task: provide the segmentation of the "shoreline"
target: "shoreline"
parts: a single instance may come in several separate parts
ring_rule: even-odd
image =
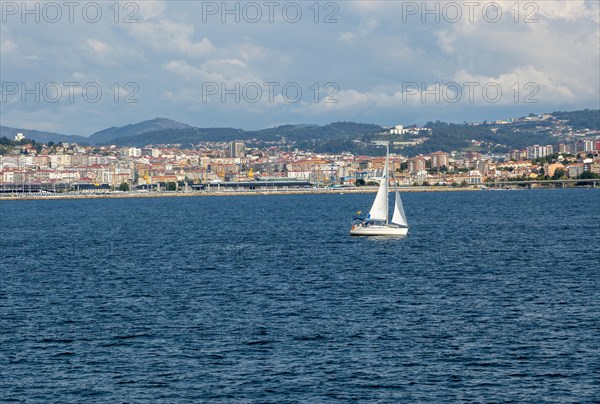
[[[270,190],[242,190],[236,189],[221,191],[212,190],[192,191],[139,192],[134,191],[130,192],[82,193],[71,192],[51,194],[22,193],[16,194],[0,194],[0,201],[50,200],[100,199],[119,199],[197,197],[217,197],[250,196],[295,195],[338,194],[350,194],[377,193],[378,187],[369,187],[349,188],[288,189]],[[400,193],[427,192],[462,192],[485,191],[514,191],[544,189],[565,189],[557,187],[509,188],[502,189],[494,188],[464,187],[453,187],[420,186],[416,187],[407,187],[399,188]],[[578,187],[566,187],[570,188],[580,188]]]
[[[100,199],[122,199],[145,198],[165,198],[188,197],[208,197],[231,196],[259,196],[282,195],[303,195],[326,194],[342,194],[375,193],[377,192],[378,187],[364,187],[359,188],[318,189],[260,190],[242,190],[214,191],[210,190],[187,192],[135,192],[90,194],[82,193],[78,194],[72,193],[35,195],[37,194],[22,194],[7,196],[0,196],[0,201],[46,200]],[[402,193],[409,192],[440,192],[481,191],[479,188],[453,188],[431,187],[415,187],[411,188],[402,188],[398,190]]]

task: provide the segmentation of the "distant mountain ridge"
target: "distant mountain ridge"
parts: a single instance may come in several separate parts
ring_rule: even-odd
[[[249,131],[233,128],[199,128],[165,118],[156,118],[145,121],[120,127],[111,127],[95,133],[88,137],[67,135],[6,127],[0,127],[0,136],[12,138],[19,132],[23,133],[25,137],[40,142],[62,142],[77,143],[81,145],[103,145],[114,144],[120,146],[131,146],[142,147],[152,144],[196,144],[202,141],[223,141],[244,140],[249,141],[255,139],[263,141],[276,141],[285,138],[292,141],[309,141],[313,139],[345,138],[361,136],[367,133],[377,133],[383,129],[380,125],[349,122],[338,122],[320,126],[315,124],[284,125],[253,131]]]
[[[139,123],[126,125],[121,127],[111,127],[95,133],[88,138],[90,143],[95,144],[104,144],[118,138],[137,136],[145,133],[171,129],[177,130],[188,129],[192,129],[193,127],[189,125],[165,118],[155,118],[155,119],[144,121]]]
[[[347,139],[361,137],[366,134],[371,134],[380,132],[384,129],[379,125],[349,122],[335,122],[323,126],[313,125],[286,125],[254,131],[231,128],[191,128],[180,130],[169,129],[145,133],[141,135],[123,137],[111,140],[114,145],[143,147],[150,144],[180,144],[184,145],[195,144],[204,141],[231,141],[236,140],[251,141],[278,141],[284,138],[289,141],[300,142],[305,142],[313,140],[341,138]]]
[[[0,126],[0,135],[12,139],[18,133],[23,133],[26,138],[45,143],[52,141],[57,142],[77,143],[83,145],[102,145],[110,143],[113,139],[129,137],[142,135],[146,133],[164,130],[175,130],[192,129],[192,126],[172,120],[164,118],[156,118],[134,124],[130,124],[120,127],[113,127],[105,129],[95,133],[88,137],[77,135],[67,135],[44,131],[14,128],[5,126]]]
[[[51,141],[58,142],[79,143],[84,144],[89,142],[89,138],[87,137],[75,135],[67,135],[44,131],[26,129],[22,129],[5,126],[0,126],[0,137],[4,137],[12,139],[19,133],[23,133],[26,138],[34,140],[37,142],[46,143]]]
[[[120,127],[107,128],[88,137],[68,135],[0,126],[0,137],[14,138],[21,131],[26,137],[39,142],[66,142],[84,145],[109,145],[143,147],[150,145],[178,144],[184,148],[203,142],[225,142],[240,140],[252,146],[262,147],[282,143],[295,148],[325,153],[351,152],[355,154],[380,155],[380,141],[393,141],[392,150],[407,156],[443,151],[461,150],[500,153],[534,144],[555,144],[563,138],[552,132],[552,120],[538,119],[527,120],[523,117],[515,122],[494,123],[485,121],[479,124],[456,124],[437,121],[424,124],[430,131],[416,135],[390,135],[381,125],[350,122],[336,122],[324,125],[306,124],[292,124],[252,131],[234,128],[199,128],[165,118],[158,118]],[[560,111],[549,113],[557,120],[566,121],[575,130],[587,129],[600,130],[600,109],[573,111]],[[422,141],[404,148],[400,143],[410,143],[415,137]]]

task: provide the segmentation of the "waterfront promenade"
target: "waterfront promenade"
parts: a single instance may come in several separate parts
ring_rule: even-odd
[[[15,200],[45,200],[68,199],[98,199],[121,198],[147,198],[170,197],[204,197],[227,196],[250,196],[273,195],[298,194],[302,195],[321,194],[340,194],[363,193],[373,193],[377,192],[378,187],[374,186],[363,186],[365,187],[347,188],[274,189],[264,190],[240,190],[236,189],[224,190],[211,189],[199,191],[145,192],[136,191],[126,192],[117,192],[119,191],[97,193],[75,192],[53,193],[37,194],[22,193],[14,194],[5,194],[0,196],[0,201]],[[400,192],[441,192],[474,191],[480,190],[480,188],[470,187],[451,187],[429,186],[400,187]]]
[[[119,191],[90,191],[48,192],[26,192],[27,188],[23,186],[23,191],[13,193],[5,192],[0,194],[0,200],[43,200],[66,199],[92,199],[180,197],[245,196],[300,194],[304,195],[317,194],[331,194],[374,193],[378,191],[378,186],[308,188],[292,187],[268,187],[256,189],[218,187],[214,186],[204,190],[154,191],[140,190],[123,192]],[[549,180],[506,182],[489,182],[456,187],[450,186],[399,186],[399,192],[447,192],[493,190],[520,190],[536,188],[564,188],[584,184],[588,187],[595,188],[600,186],[600,179],[588,179],[584,180]]]

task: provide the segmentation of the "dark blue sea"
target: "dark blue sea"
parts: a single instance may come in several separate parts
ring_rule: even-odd
[[[375,194],[256,196],[91,200],[0,201],[0,401],[103,402],[360,402],[600,402],[600,189],[570,189],[562,190],[498,191],[402,194],[411,229],[407,238],[352,238],[348,233],[354,212],[368,209]]]

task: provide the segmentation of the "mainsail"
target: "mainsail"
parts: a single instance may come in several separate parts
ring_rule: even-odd
[[[388,217],[388,161],[387,156],[383,173],[377,194],[368,216],[367,217],[368,220],[387,221]]]

